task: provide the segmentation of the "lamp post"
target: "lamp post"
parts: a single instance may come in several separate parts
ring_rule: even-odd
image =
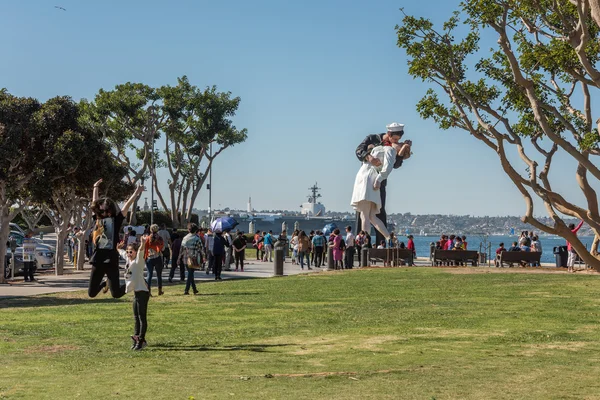
[[[209,145],[209,163],[210,161],[209,170],[209,182],[208,186],[209,194],[209,203],[208,207],[209,219],[209,228],[212,222],[212,141]]]
[[[151,172],[152,176],[151,185],[151,201],[150,220],[150,224],[152,225],[154,221],[153,215],[154,213],[154,194],[155,172],[155,158],[154,133],[153,131],[152,138],[152,149],[151,158],[152,168]]]

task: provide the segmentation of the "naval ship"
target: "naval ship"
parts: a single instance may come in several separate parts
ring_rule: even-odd
[[[281,233],[284,229],[289,236],[296,229],[304,230],[307,234],[311,231],[323,230],[327,224],[333,223],[342,230],[347,226],[351,226],[355,231],[356,219],[354,213],[343,216],[338,216],[328,215],[325,206],[318,200],[322,197],[319,191],[321,190],[316,183],[309,189],[310,193],[307,197],[307,201],[300,206],[300,212],[296,213],[260,213],[253,211],[251,203],[251,198],[249,198],[247,212],[245,213],[235,213],[231,214],[240,224],[237,228],[249,233],[251,230],[250,224],[252,221],[254,230],[267,231],[271,230],[274,233]]]

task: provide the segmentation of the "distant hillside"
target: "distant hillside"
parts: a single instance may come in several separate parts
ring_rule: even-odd
[[[426,234],[430,235],[449,234],[498,234],[505,235],[510,234],[512,228],[517,234],[523,231],[530,231],[539,232],[539,230],[528,224],[524,224],[519,217],[513,216],[505,216],[489,217],[491,216],[478,217],[467,215],[417,215],[409,213],[403,214],[393,214],[388,217],[397,224],[397,231],[403,233],[409,231],[414,234],[418,234],[422,231]],[[592,230],[588,226],[584,225],[580,231],[580,235],[593,235]],[[540,222],[550,225],[554,224],[550,218],[539,218]],[[567,220],[568,222],[577,223],[580,221],[574,220]]]

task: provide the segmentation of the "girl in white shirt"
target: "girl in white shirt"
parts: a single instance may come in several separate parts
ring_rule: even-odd
[[[133,341],[132,350],[141,350],[147,346],[145,336],[147,329],[147,308],[150,295],[148,287],[144,277],[145,260],[144,259],[145,241],[142,241],[140,247],[136,243],[127,245],[126,250],[123,250],[124,244],[119,244],[118,249],[120,254],[126,261],[125,279],[126,281],[126,292],[134,291],[133,309],[135,322],[134,333],[131,337]]]

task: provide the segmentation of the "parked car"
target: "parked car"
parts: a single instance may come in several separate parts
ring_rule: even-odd
[[[15,276],[24,274],[23,249],[22,247],[16,249],[15,256],[15,263],[16,267],[15,272]],[[12,253],[10,249],[7,249],[7,253],[5,259],[5,278],[11,278],[12,260]],[[34,272],[37,270],[38,264],[36,260],[34,267]]]
[[[36,260],[37,264],[40,269],[53,268],[55,260],[54,259],[56,251],[54,247],[43,243],[41,240],[34,238],[36,245]],[[22,255],[22,248],[24,237],[25,236],[16,231],[11,231],[9,238],[12,237],[16,241],[18,249],[17,250],[16,256],[20,255],[19,254],[19,248]]]

